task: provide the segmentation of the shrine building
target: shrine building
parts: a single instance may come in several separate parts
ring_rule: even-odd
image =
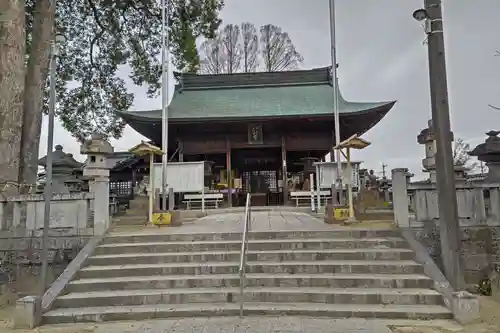
[[[261,197],[261,205],[276,205],[288,202],[288,193],[296,188],[306,189],[306,174],[314,171],[313,162],[322,160],[334,145],[335,139],[333,106],[334,102],[332,83],[331,66],[309,70],[206,75],[175,73],[177,83],[173,97],[168,107],[168,158],[172,161],[206,161],[210,167],[208,171],[213,177],[205,183],[208,191],[224,191],[226,203],[230,206],[243,205],[247,191]],[[396,101],[380,102],[349,102],[343,99],[339,91],[339,112],[341,141],[355,134],[362,135],[380,121],[394,105]],[[149,139],[157,146],[162,147],[162,109],[146,111],[129,111],[119,114],[135,130]],[[125,168],[134,168],[134,160],[128,160]]]

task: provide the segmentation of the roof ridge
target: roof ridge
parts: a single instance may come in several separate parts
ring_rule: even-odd
[[[255,88],[280,88],[287,87],[306,86],[327,85],[331,85],[331,83],[327,81],[319,81],[317,82],[311,82],[293,83],[271,84],[251,84],[245,85],[223,86],[200,86],[188,88],[179,86],[179,92],[186,91],[208,90],[227,89],[241,89],[250,88],[248,89]]]
[[[303,84],[323,82],[328,82],[330,78],[330,67],[319,68],[307,70],[282,71],[278,72],[252,72],[224,74],[213,74],[175,73],[174,74],[178,81],[178,85],[180,90],[196,88],[201,89],[205,89],[217,87],[234,87],[257,86],[268,85],[281,86],[285,86],[289,84],[295,84],[299,85]]]
[[[323,66],[325,67],[320,67],[309,69],[299,69],[279,71],[242,72],[229,73],[207,74],[202,74],[187,72],[181,72],[175,71],[173,72],[176,78],[193,76],[194,77],[222,77],[251,75],[255,75],[259,76],[265,74],[271,74],[294,73],[303,73],[316,72],[329,71],[332,66]]]

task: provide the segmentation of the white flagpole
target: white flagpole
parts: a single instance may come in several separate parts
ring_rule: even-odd
[[[335,14],[335,0],[329,0],[330,18],[330,26],[331,48],[332,74],[332,81],[334,101],[333,109],[334,109],[335,140],[335,145],[339,145],[341,141],[340,140],[339,108],[339,95],[337,69],[336,42]],[[335,159],[337,167],[337,187],[338,191],[340,191],[339,199],[339,203],[342,204],[343,200],[342,199],[343,190],[342,192],[342,174],[341,155],[340,150],[336,150],[336,154]],[[335,202],[335,199],[332,200]]]
[[[162,12],[162,88],[161,92],[162,102],[162,149],[164,153],[162,157],[162,209],[167,211],[167,190],[168,186],[167,181],[168,145],[168,104],[169,82],[168,78],[169,66],[169,31],[167,26],[168,22],[169,10],[168,6],[170,2],[167,0],[161,0]]]

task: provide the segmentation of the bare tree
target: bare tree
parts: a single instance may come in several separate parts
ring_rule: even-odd
[[[239,71],[241,63],[242,56],[241,52],[240,37],[240,29],[238,25],[229,24],[224,27],[220,36],[222,45],[224,64],[225,62],[225,73],[234,73]]]
[[[219,74],[224,73],[224,64],[222,52],[222,40],[218,36],[213,39],[209,39],[204,41],[201,46],[201,72],[205,74]]]
[[[453,151],[453,157],[454,165],[463,167],[471,171],[477,168],[478,163],[472,160],[472,156],[468,155],[468,153],[471,149],[470,148],[470,144],[465,142],[462,138],[458,138],[454,140]]]
[[[296,50],[289,36],[286,32],[282,32],[281,28],[271,24],[267,24],[260,28],[260,39],[262,59],[264,63],[265,70],[269,72],[274,71],[280,71],[297,68],[299,64],[303,61],[303,57]]]
[[[258,59],[259,43],[258,39],[257,30],[252,23],[245,22],[241,24],[242,48],[243,72],[255,72],[257,68],[258,64]]]
[[[203,73],[208,74],[234,73],[240,71],[242,56],[240,38],[240,29],[238,25],[228,24],[222,29],[214,39],[206,40],[202,45],[202,53],[201,68]]]

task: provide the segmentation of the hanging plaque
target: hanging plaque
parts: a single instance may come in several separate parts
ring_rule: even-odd
[[[263,144],[263,133],[262,124],[249,124],[248,131],[248,143],[251,144]]]

